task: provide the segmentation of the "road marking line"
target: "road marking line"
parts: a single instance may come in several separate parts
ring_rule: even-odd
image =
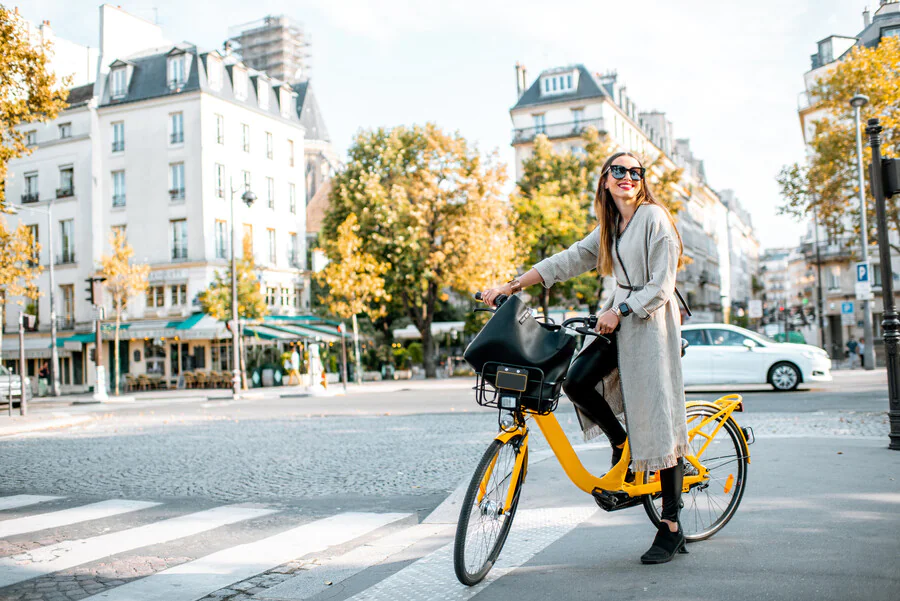
[[[453,527],[443,524],[426,524],[422,523],[389,535],[352,550],[340,556],[325,560],[318,566],[311,566],[300,574],[282,583],[256,594],[254,599],[267,600],[298,600],[310,598],[328,589],[373,566],[380,564],[398,553],[427,538],[453,533]],[[311,575],[308,570],[314,570]]]
[[[444,601],[464,601],[470,599],[499,578],[522,565],[548,546],[565,535],[597,512],[597,508],[583,507],[551,508],[521,511],[516,516],[508,539],[495,566],[483,582],[473,587],[463,586],[455,576],[453,565],[453,543],[444,546],[351,598],[351,601],[394,601],[398,599],[440,599]]]
[[[328,518],[315,521],[258,541],[232,547],[92,596],[88,600],[139,601],[193,601],[213,592],[261,573],[309,553],[321,551],[331,546],[345,543],[398,520],[408,517],[410,514],[343,513]]]
[[[53,500],[62,499],[66,497],[31,495],[12,495],[14,496],[0,497],[0,510],[5,510],[28,506]]]
[[[0,522],[0,539],[24,533],[65,526],[77,523],[104,518],[135,511],[158,505],[160,503],[113,499],[54,512],[8,520]]]
[[[0,588],[134,549],[190,536],[222,526],[274,513],[276,510],[249,508],[234,506],[223,506],[121,531],[84,539],[79,539],[42,547],[21,554],[0,559]]]

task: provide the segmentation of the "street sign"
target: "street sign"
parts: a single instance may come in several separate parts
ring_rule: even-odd
[[[854,311],[854,303],[849,301],[847,302],[841,302],[841,324],[844,326],[851,326],[855,325],[856,321]]]
[[[872,300],[874,297],[871,290],[871,283],[870,274],[871,270],[868,262],[856,262],[856,278],[855,291],[857,300]]]
[[[854,310],[854,303],[850,301],[846,302],[841,302],[841,314],[853,314]]]
[[[867,281],[865,282],[856,282],[855,287],[855,294],[857,300],[874,300],[874,295],[871,289],[871,284]]]
[[[869,275],[870,271],[870,267],[868,262],[856,262],[857,283],[870,281]]]
[[[753,299],[755,300],[750,300],[748,304],[749,318],[754,319],[763,317],[763,312],[762,301],[757,299]]]

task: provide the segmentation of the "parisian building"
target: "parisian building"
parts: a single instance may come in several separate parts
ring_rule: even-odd
[[[310,299],[306,249],[307,153],[303,113],[313,99],[308,89],[304,99],[293,85],[247,65],[229,50],[202,50],[193,44],[169,42],[160,27],[108,4],[100,7],[100,41],[95,62],[53,60],[56,71],[85,83],[70,90],[69,107],[53,120],[24,127],[33,153],[11,162],[5,194],[16,215],[7,216],[12,228],[21,220],[32,228],[41,247],[40,297],[35,306],[39,326],[26,339],[29,376],[49,357],[49,294],[55,295],[63,392],[82,391],[94,385],[92,322],[96,315],[88,299],[86,279],[97,274],[101,255],[110,254],[110,232],[121,229],[134,250],[133,262],[150,265],[148,292],[129,300],[120,350],[122,374],[151,375],[173,386],[184,370],[227,371],[231,369],[230,336],[223,324],[202,313],[197,298],[218,273],[225,274],[233,249],[241,257],[243,237],[250,238],[260,289],[274,319],[285,319],[277,327],[259,326],[253,333],[257,339],[279,339],[301,334],[291,320],[308,312]],[[2,354],[5,364],[18,362],[16,299],[7,299]],[[233,198],[238,247],[231,246],[231,203]],[[91,49],[67,42],[68,51],[90,56]],[[101,353],[108,367],[113,348],[105,340]],[[56,290],[50,290],[47,266],[53,261]],[[257,196],[250,208],[240,199],[247,189]],[[30,27],[41,35],[50,35],[49,23]],[[108,298],[103,300],[108,320],[113,311]],[[54,255],[49,255],[49,237],[53,237]],[[312,112],[305,121],[322,121]]]
[[[730,191],[727,203],[707,183],[703,161],[692,154],[689,138],[675,138],[673,125],[662,111],[642,111],[628,95],[616,72],[594,73],[581,64],[545,69],[530,83],[524,66],[516,65],[517,101],[510,111],[513,126],[512,141],[516,157],[516,176],[521,178],[523,161],[530,156],[536,136],[545,134],[557,151],[583,152],[583,132],[589,128],[595,128],[621,149],[631,151],[652,161],[658,159],[666,170],[683,168],[683,177],[677,188],[684,206],[675,219],[685,247],[685,254],[693,260],[678,276],[678,286],[692,308],[695,322],[728,320],[732,312],[744,312],[752,293],[749,280],[757,270],[759,249],[749,218]]]

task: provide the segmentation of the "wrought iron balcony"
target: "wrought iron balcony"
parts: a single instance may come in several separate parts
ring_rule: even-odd
[[[125,145],[124,140],[120,140],[116,141],[112,141],[112,152],[119,152],[124,151]]]
[[[75,325],[75,321],[73,317],[69,316],[57,316],[57,330],[73,330]]]
[[[175,132],[170,135],[170,143],[175,144],[183,143],[184,139],[184,135],[183,132]]]
[[[113,195],[112,200],[112,207],[124,207],[126,203],[125,194],[120,194],[118,195]]]
[[[187,245],[176,245],[172,247],[172,261],[182,261],[187,260],[188,253],[187,252]]]
[[[75,254],[74,250],[64,250],[61,254],[57,255],[56,259],[55,264],[60,265],[69,264],[73,264],[76,262],[75,258]]]
[[[298,251],[288,251],[288,263],[290,267],[297,269],[303,269],[302,253]]]
[[[39,196],[37,192],[30,192],[21,195],[21,201],[23,204],[30,203],[39,202]]]
[[[58,188],[56,191],[56,198],[62,198],[74,196],[74,186],[68,186],[70,187]]]
[[[174,188],[169,190],[170,200],[175,201],[184,200],[185,196],[185,192],[184,188]]]
[[[530,142],[539,134],[543,134],[552,139],[572,138],[579,137],[589,128],[593,127],[601,132],[605,131],[603,119],[589,119],[564,123],[552,124],[522,128],[513,129],[513,144],[518,144]]]

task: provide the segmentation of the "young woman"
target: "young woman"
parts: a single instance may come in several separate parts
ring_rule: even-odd
[[[612,465],[619,461],[627,435],[616,415],[624,413],[634,471],[659,471],[663,497],[662,523],[650,549],[641,558],[643,563],[665,563],[684,547],[685,539],[678,521],[683,477],[683,456],[689,451],[681,363],[680,313],[674,295],[677,268],[683,263],[683,245],[670,212],[655,199],[644,181],[644,170],[636,156],[622,151],[607,159],[602,169],[594,205],[599,224],[586,238],[534,266],[531,270],[505,284],[483,292],[484,301],[492,305],[499,294],[513,294],[525,287],[540,283],[548,287],[596,268],[600,276],[615,276],[616,287],[600,311],[596,330],[612,340],[611,344],[590,337],[569,370],[564,390],[577,409],[587,439],[605,432],[613,447]]]

